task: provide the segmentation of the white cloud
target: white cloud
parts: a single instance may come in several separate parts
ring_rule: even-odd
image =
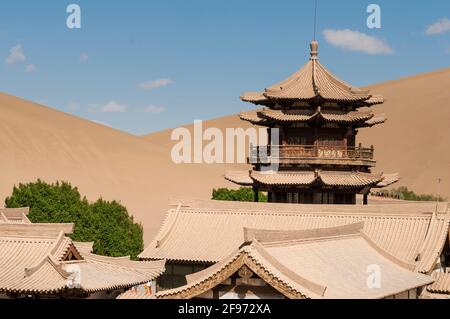
[[[10,53],[8,57],[7,57],[5,61],[6,63],[11,65],[16,63],[18,62],[22,62],[26,61],[26,57],[23,51],[23,49],[21,45],[20,44],[15,46],[10,49]]]
[[[85,53],[83,53],[81,54],[79,59],[81,63],[85,63],[89,60],[89,56]]]
[[[172,80],[168,79],[159,79],[157,80],[141,83],[139,86],[140,89],[145,90],[149,90],[170,85],[170,84],[174,83]]]
[[[37,71],[37,67],[33,64],[28,64],[25,68],[25,72],[27,73],[31,73]]]
[[[157,114],[161,113],[165,111],[165,109],[164,107],[154,106],[156,105],[153,105],[145,107],[142,111],[145,113]]]
[[[92,104],[90,106],[90,111],[93,112],[114,113],[124,113],[128,110],[128,106],[124,104],[119,103],[114,100],[112,100],[107,103],[103,105],[98,106],[100,105]]]
[[[444,33],[450,31],[450,19],[446,18],[443,18],[428,26],[427,29],[425,33],[427,35],[434,35]]]
[[[336,30],[328,29],[323,31],[323,34],[327,42],[332,45],[348,51],[357,51],[373,55],[378,54],[389,54],[393,52],[392,48],[384,41],[376,37],[370,36],[364,33],[347,29],[341,30]]]

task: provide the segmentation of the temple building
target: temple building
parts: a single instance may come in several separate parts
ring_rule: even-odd
[[[450,211],[447,203],[416,202],[376,203],[366,206],[340,205],[320,205],[230,202],[187,199],[174,199],[159,233],[139,257],[147,261],[166,260],[166,272],[157,279],[157,294],[151,297],[131,291],[124,292],[122,298],[204,298],[208,299],[233,298],[304,298],[308,299],[377,298],[411,299],[418,298],[450,298],[450,258],[449,233]],[[367,283],[369,272],[381,270],[381,288],[373,289]]]
[[[270,145],[266,146],[251,146],[249,160],[253,167],[253,171],[235,172],[226,172],[226,179],[242,186],[252,186],[255,192],[255,202],[259,191],[268,192],[268,202],[318,204],[356,204],[357,194],[362,194],[366,205],[371,188],[387,187],[399,180],[398,174],[375,174],[370,171],[375,165],[373,146],[365,147],[357,142],[356,137],[359,129],[372,127],[385,122],[387,117],[381,115],[377,116],[371,111],[370,107],[384,102],[383,97],[352,86],[339,79],[331,73],[318,61],[318,43],[314,40],[311,44],[310,60],[298,71],[285,80],[266,89],[261,93],[246,93],[241,96],[242,101],[264,106],[264,108],[241,113],[240,118],[255,125],[267,127]],[[277,170],[270,171],[267,166],[277,164]],[[274,135],[274,129],[278,129],[278,134]]]
[[[27,217],[28,209],[23,209],[0,209],[0,299],[7,298],[37,298],[41,299],[58,298],[90,298],[113,299],[123,292],[134,286],[150,282],[164,272],[165,260],[150,262],[131,261],[129,257],[112,257],[100,256],[92,253],[94,243],[85,243],[75,242],[65,235],[72,233],[74,228],[74,224],[32,224]]]

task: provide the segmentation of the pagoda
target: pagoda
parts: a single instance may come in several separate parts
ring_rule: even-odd
[[[325,68],[318,60],[318,42],[314,41],[310,45],[311,49],[309,61],[298,71],[286,79],[260,92],[243,93],[241,101],[249,102],[264,108],[241,113],[240,118],[255,125],[268,127],[269,145],[251,146],[248,161],[253,167],[252,171],[236,172],[227,172],[225,178],[239,185],[253,187],[256,202],[259,192],[268,192],[268,202],[312,204],[356,204],[357,194],[363,194],[363,203],[367,204],[368,195],[372,188],[382,188],[399,181],[398,174],[375,174],[370,171],[375,165],[373,146],[365,147],[355,139],[359,129],[372,127],[384,123],[387,118],[383,115],[375,116],[370,107],[385,102],[383,97],[352,86],[339,79]],[[275,163],[277,170],[271,169]],[[278,129],[273,136],[274,129]]]

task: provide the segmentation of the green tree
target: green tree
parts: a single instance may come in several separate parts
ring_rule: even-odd
[[[143,229],[141,225],[134,222],[133,217],[129,216],[126,208],[116,201],[110,202],[100,199],[93,203],[89,203],[85,197],[82,198],[77,188],[66,182],[58,182],[52,185],[39,180],[36,182],[15,186],[11,196],[6,198],[5,203],[8,208],[30,207],[29,219],[35,223],[75,223],[75,229],[73,234],[69,235],[74,241],[89,242],[94,242],[94,252],[101,255],[112,256],[130,256],[134,259],[143,249]]]
[[[254,192],[252,188],[241,187],[237,190],[230,189],[224,188],[214,189],[212,193],[212,199],[215,200],[231,201],[254,202]],[[259,192],[259,202],[267,202],[267,196],[263,193]]]

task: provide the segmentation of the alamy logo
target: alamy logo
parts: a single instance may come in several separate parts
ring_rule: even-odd
[[[366,282],[368,288],[371,289],[380,289],[381,287],[381,267],[376,264],[372,264],[367,267],[366,271],[368,275]]]
[[[66,12],[70,15],[67,17],[66,24],[69,29],[80,29],[81,27],[81,9],[79,5],[77,4],[71,4],[67,6]]]
[[[371,13],[367,19],[367,27],[370,29],[380,29],[381,27],[381,7],[377,4],[370,4],[367,8],[367,13]]]
[[[70,289],[76,289],[81,287],[81,270],[79,266],[75,264],[70,264],[66,265],[65,270],[65,271],[70,274],[66,281],[66,287]]]
[[[211,164],[235,164],[233,163],[243,164],[247,163],[247,150],[250,151],[249,162],[253,164],[260,163],[265,165],[262,171],[274,171],[278,170],[278,163],[270,161],[271,157],[278,157],[279,148],[275,147],[272,148],[268,147],[268,136],[266,127],[257,129],[252,127],[246,129],[240,128],[226,128],[224,131],[218,128],[210,127],[203,131],[203,122],[199,120],[194,122],[193,135],[189,129],[185,128],[177,128],[172,131],[171,140],[177,142],[173,147],[171,151],[171,157],[173,162],[177,164],[198,164],[202,163]],[[279,129],[274,128],[270,130],[270,145],[278,145],[279,141]]]

